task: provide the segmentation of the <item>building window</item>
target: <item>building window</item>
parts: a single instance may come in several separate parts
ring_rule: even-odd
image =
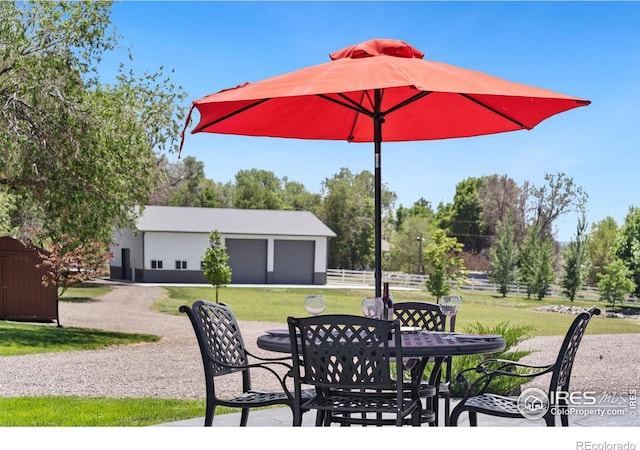
[[[162,269],[163,267],[163,261],[161,260],[151,260],[151,268],[154,269]]]
[[[187,269],[187,261],[176,260],[175,263],[175,268],[178,270],[182,270]]]

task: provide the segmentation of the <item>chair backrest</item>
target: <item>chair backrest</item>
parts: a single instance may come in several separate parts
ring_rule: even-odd
[[[191,307],[181,306],[179,310],[187,314],[190,319],[196,335],[205,367],[205,373],[215,377],[244,370],[248,375],[248,369],[234,369],[233,366],[239,366],[248,364],[248,358],[240,330],[232,310],[225,303],[214,303],[198,299]]]
[[[345,315],[322,315],[308,318],[288,318],[288,323],[290,336],[297,335],[298,339],[292,339],[292,353],[296,388],[300,383],[322,388],[347,389],[402,389],[402,368],[399,363],[392,372],[389,336],[393,330],[393,344],[396,348],[394,358],[401,358],[402,352],[399,322],[380,320],[357,316]]]
[[[408,301],[404,302],[398,302],[394,304],[394,316],[400,323],[400,327],[419,327],[425,330],[432,331],[446,331],[446,316],[440,310],[437,304],[413,301]],[[449,326],[449,331],[455,331],[455,315],[451,320]]]
[[[585,331],[588,324],[593,315],[599,315],[601,311],[596,306],[592,306],[589,310],[581,313],[575,318],[566,335],[556,360],[550,383],[550,392],[561,391],[568,391],[572,368],[576,353]]]

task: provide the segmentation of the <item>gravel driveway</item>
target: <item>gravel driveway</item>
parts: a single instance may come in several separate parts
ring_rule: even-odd
[[[153,334],[163,336],[159,342],[116,347],[98,350],[29,355],[0,358],[0,396],[14,396],[73,395],[82,396],[131,398],[146,397],[196,399],[204,398],[204,376],[199,351],[191,326],[186,315],[173,316],[150,311],[150,305],[165,293],[161,287],[115,284],[113,292],[93,302],[81,303],[60,302],[61,325]],[[632,388],[640,388],[640,334],[585,336],[578,353],[572,376],[572,390],[595,390],[599,392],[625,394]],[[538,337],[526,341],[522,347],[538,350],[525,361],[542,364],[553,361],[561,342],[561,337]],[[266,330],[285,326],[277,323],[239,321],[246,345],[256,353],[267,354],[255,347],[256,338]],[[254,375],[254,388],[277,389],[277,384],[266,377],[259,377],[257,371]],[[220,395],[234,393],[233,387],[239,382],[237,377],[222,385],[216,384]]]

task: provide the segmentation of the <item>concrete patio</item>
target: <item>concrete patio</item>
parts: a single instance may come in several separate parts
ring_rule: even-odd
[[[640,426],[640,420],[637,416],[637,407],[629,406],[629,402],[620,407],[609,402],[598,401],[598,404],[576,409],[575,413],[570,415],[569,422],[570,427],[635,427]],[[292,415],[290,409],[285,407],[250,411],[248,422],[248,427],[291,427]],[[510,419],[479,415],[478,420],[479,427],[545,427],[544,420]],[[240,419],[240,412],[231,414],[217,415],[214,418],[213,427],[239,427]],[[203,427],[204,417],[199,417],[193,419],[163,424],[159,426],[180,427]],[[315,413],[303,414],[303,427],[314,427]],[[458,427],[469,427],[467,415],[463,414],[459,419]],[[452,403],[452,408],[458,402],[454,399]],[[560,425],[559,419],[556,426]],[[442,402],[439,407],[443,408]]]

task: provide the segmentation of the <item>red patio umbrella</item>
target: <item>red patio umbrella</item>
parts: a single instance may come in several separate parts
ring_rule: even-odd
[[[474,71],[423,59],[423,53],[402,41],[389,39],[375,39],[351,46],[330,54],[331,61],[253,83],[248,83],[194,100],[185,125],[186,130],[194,107],[200,114],[200,120],[191,133],[206,132],[213,133],[307,139],[338,140],[374,143],[375,191],[375,262],[376,296],[381,296],[381,142],[429,140],[482,135],[532,128],[546,118],[567,110],[588,105],[589,101],[539,88],[516,83]]]

